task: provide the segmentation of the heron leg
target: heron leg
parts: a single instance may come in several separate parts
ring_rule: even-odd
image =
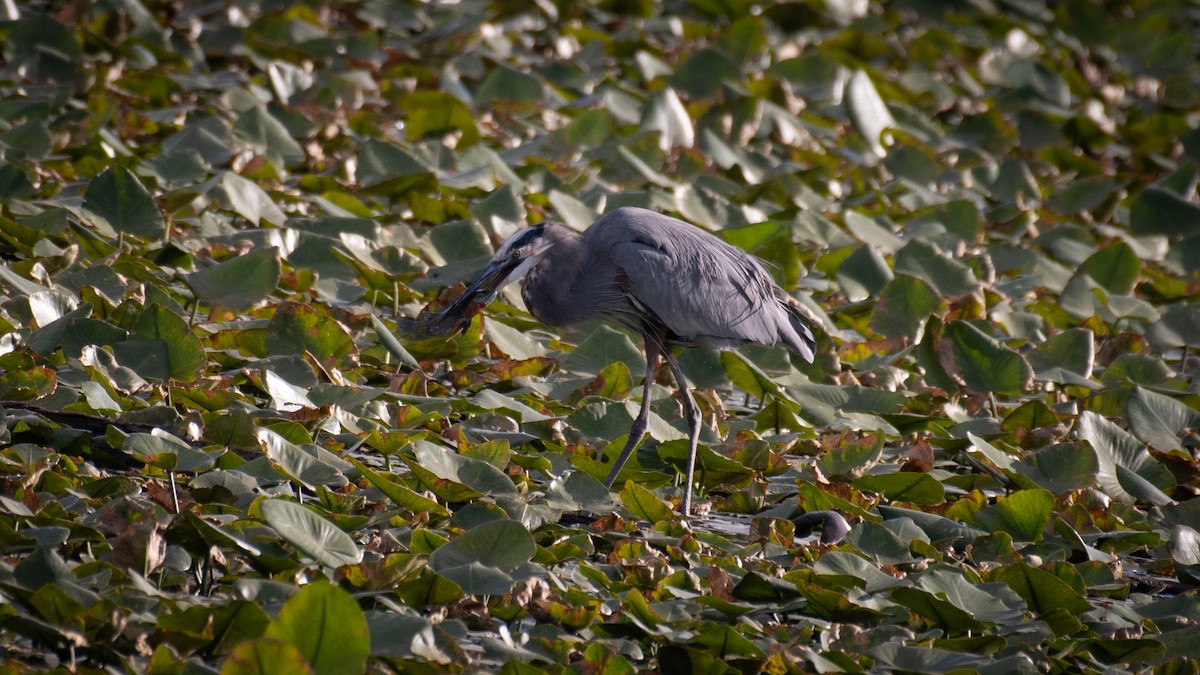
[[[689,446],[684,497],[681,512],[685,517],[690,515],[695,466],[698,452],[698,441],[701,425],[700,410],[690,391],[689,385],[677,361],[671,353],[667,352],[665,356],[684,401],[685,412],[688,425],[688,436]]]
[[[640,411],[629,432],[626,444],[614,463],[604,483],[607,488],[611,488],[622,468],[647,431],[649,410],[654,376],[662,351],[661,340],[647,334],[645,337],[646,367],[642,400]]]

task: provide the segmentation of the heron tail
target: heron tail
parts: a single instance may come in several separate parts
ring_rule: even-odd
[[[816,346],[815,339],[804,311],[792,298],[785,295],[780,300],[784,306],[788,319],[789,325],[780,329],[780,338],[782,342],[808,362],[813,363]]]

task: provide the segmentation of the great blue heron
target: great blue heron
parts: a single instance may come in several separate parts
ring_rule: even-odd
[[[816,342],[785,293],[755,258],[696,227],[675,218],[641,208],[624,207],[604,215],[580,234],[552,222],[522,229],[505,241],[486,267],[461,296],[423,326],[426,331],[444,331],[469,319],[472,308],[487,304],[503,286],[524,276],[521,294],[529,312],[546,324],[563,326],[591,319],[612,320],[641,334],[645,344],[646,366],[641,407],[625,445],[604,482],[609,489],[647,430],[652,383],[660,357],[667,361],[684,400],[689,446],[682,514],[689,516],[701,414],[671,349],[678,347],[697,346],[723,348],[749,342],[771,346],[781,343],[811,363]]]

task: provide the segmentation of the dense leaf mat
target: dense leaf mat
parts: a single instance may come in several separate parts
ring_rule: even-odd
[[[1200,16],[1191,2],[996,1],[512,1],[174,2],[3,3],[0,22],[0,670],[169,673],[544,672],[1023,672],[1196,671],[1200,665],[1200,478],[1197,471],[1200,219],[1196,190],[1200,149]],[[708,514],[684,522],[677,513],[685,452],[680,407],[668,374],[656,372],[651,435],[610,493],[600,483],[629,426],[644,362],[629,334],[598,324],[557,332],[534,322],[510,292],[452,337],[394,334],[398,319],[440,309],[514,228],[552,218],[578,229],[622,204],[674,213],[759,256],[813,318],[819,345],[813,366],[779,350],[689,351],[681,357],[704,408],[698,492]],[[839,545],[796,531],[795,516],[836,509],[853,525]]]

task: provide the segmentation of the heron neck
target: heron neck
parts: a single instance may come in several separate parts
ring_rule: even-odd
[[[560,326],[577,322],[589,316],[588,308],[577,299],[575,291],[582,266],[582,255],[583,249],[580,235],[560,225],[552,224],[547,226],[546,235],[552,242],[538,263],[527,274],[522,285],[522,296],[528,310],[543,323]]]

